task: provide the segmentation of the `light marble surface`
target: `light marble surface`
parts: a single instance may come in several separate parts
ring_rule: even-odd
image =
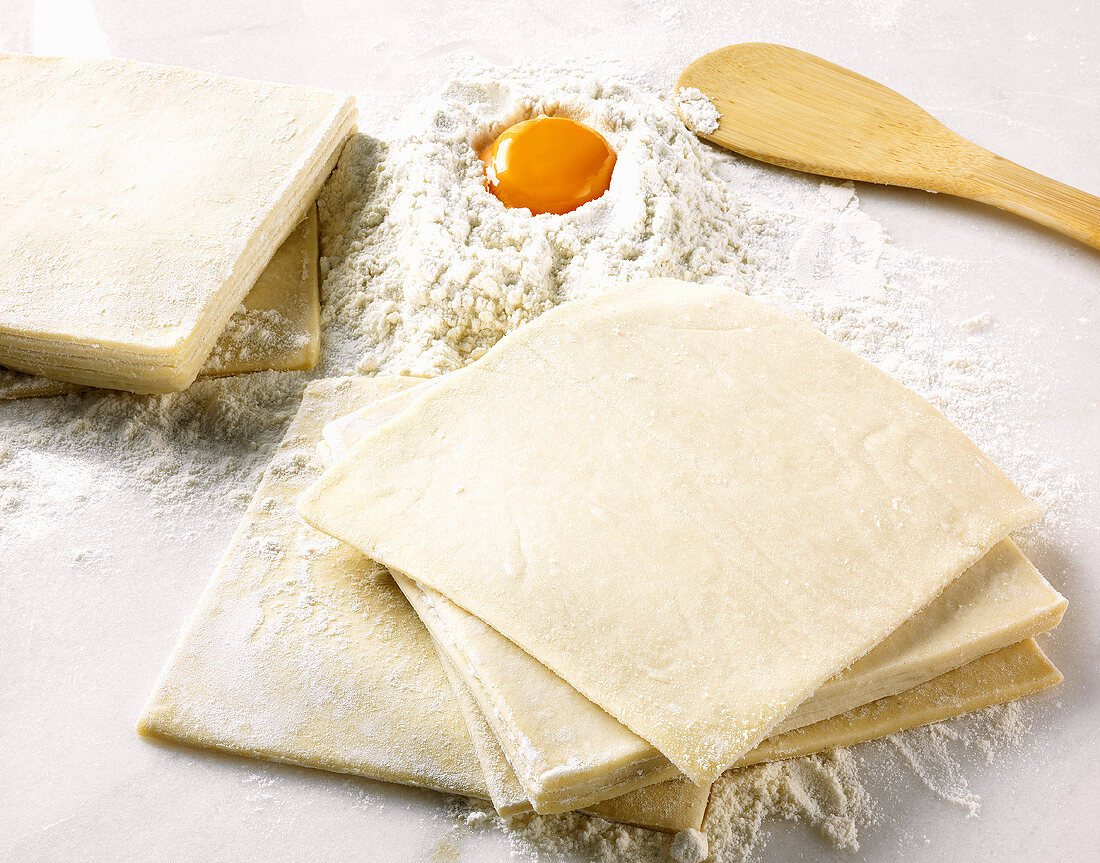
[[[218,499],[182,500],[167,508],[93,463],[65,464],[72,504],[37,490],[43,521],[0,536],[0,859],[26,861],[415,861],[446,858],[440,840],[456,840],[463,861],[508,860],[506,841],[492,834],[456,835],[434,794],[152,744],[135,736],[132,726],[148,689],[235,526],[239,507]],[[102,53],[359,93],[362,129],[379,135],[404,104],[442,84],[467,54],[502,63],[614,59],[665,87],[693,56],[724,44],[756,40],[786,43],[827,57],[898,88],[960,132],[996,152],[1084,189],[1100,193],[1099,4],[1018,0],[730,0],[721,3],[594,0],[487,2],[240,0],[146,3],[129,0],[6,0],[0,10],[0,49],[44,53]],[[1100,543],[1095,530],[1100,499],[1098,372],[1100,368],[1100,255],[1016,218],[940,196],[859,185],[861,203],[903,247],[973,263],[975,282],[945,300],[939,314],[954,320],[989,310],[1022,392],[1037,394],[1022,404],[1030,434],[1020,447],[1050,448],[1073,467],[1081,489],[1073,528],[1035,561],[1071,600],[1065,624],[1043,643],[1068,679],[1039,711],[1031,735],[991,765],[975,757],[966,772],[984,802],[980,819],[970,819],[907,778],[870,779],[880,815],[856,854],[834,852],[801,825],[777,825],[762,860],[1094,860],[1097,837],[1100,711]]]

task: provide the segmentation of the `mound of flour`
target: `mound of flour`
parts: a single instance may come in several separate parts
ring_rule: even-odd
[[[700,145],[680,119],[671,100],[623,81],[552,70],[519,69],[504,75],[495,70],[451,85],[415,122],[406,136],[385,148],[361,136],[350,145],[322,196],[324,298],[328,323],[363,334],[366,350],[357,360],[359,370],[438,375],[479,357],[502,336],[560,302],[603,290],[614,280],[643,276],[666,276],[701,281],[737,273],[745,256],[739,203],[703,160]],[[618,153],[608,193],[565,216],[508,209],[486,191],[484,166],[475,153],[514,122],[541,115],[574,117],[598,129]]]

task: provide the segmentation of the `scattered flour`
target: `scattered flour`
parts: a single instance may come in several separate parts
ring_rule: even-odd
[[[554,863],[579,860],[597,863],[673,863],[672,853],[673,837],[659,832],[611,822],[576,812],[553,816],[521,815],[510,818],[499,817],[489,804],[466,798],[452,798],[452,815],[462,823],[476,829],[501,831],[506,836],[514,859],[543,863]]]
[[[1037,548],[1052,534],[1062,539],[1074,516],[1077,491],[1073,471],[1046,455],[1026,428],[1021,404],[1041,402],[1042,394],[1020,394],[987,315],[954,324],[939,321],[937,298],[968,275],[964,266],[907,253],[891,244],[880,226],[860,209],[852,186],[766,167],[701,144],[680,119],[681,114],[701,132],[708,121],[696,99],[662,95],[616,76],[522,68],[485,70],[453,84],[388,143],[359,134],[348,146],[321,196],[324,357],[316,373],[259,373],[198,383],[182,394],[152,397],[96,392],[6,403],[0,411],[0,544],[27,537],[58,508],[80,500],[89,488],[88,464],[112,481],[137,484],[161,505],[231,499],[243,507],[308,378],[357,371],[439,374],[476,359],[505,334],[560,302],[600,290],[612,279],[664,275],[702,282],[729,280],[761,299],[808,317],[824,332],[894,375],[939,406],[1049,510],[1046,524],[1024,539]],[[853,749],[728,773],[719,782],[703,829],[711,861],[747,861],[763,846],[769,817],[804,820],[837,847],[854,849],[874,814]],[[562,217],[507,210],[485,190],[474,149],[514,121],[542,113],[574,116],[599,128],[617,150],[618,162],[608,195]],[[662,861],[702,853],[701,837],[674,838],[577,814],[504,820],[474,801],[458,801],[454,811],[467,825],[504,829],[516,854],[538,860]],[[936,793],[975,813],[979,804],[959,764],[968,750],[987,757],[1017,737],[1023,725],[1017,706],[894,736],[885,746]],[[279,553],[260,544],[257,554]]]
[[[514,858],[542,863],[585,861],[599,863],[750,863],[764,851],[771,819],[801,822],[816,830],[824,842],[838,850],[859,851],[860,832],[881,821],[864,780],[857,748],[837,749],[810,756],[729,771],[715,783],[701,833],[691,829],[672,836],[576,813],[557,816],[526,815],[508,819],[499,817],[488,804],[462,798],[452,800],[452,815],[465,826],[502,832],[508,839]],[[962,760],[967,751],[991,762],[998,752],[1019,742],[1026,727],[1019,702],[985,709],[954,720],[896,734],[864,746],[876,748],[894,769],[915,774],[933,794],[958,806],[969,816],[977,815],[981,802],[968,786]]]
[[[199,381],[180,394],[141,396],[98,390],[49,398],[5,401],[0,417],[0,549],[7,535],[29,537],[61,507],[72,507],[95,487],[124,482],[141,488],[157,506],[166,508],[182,504],[202,506],[204,497],[244,508],[288,418],[293,415],[304,383],[301,375],[265,372],[224,379]]]
[[[765,823],[769,817],[804,821],[818,829],[823,837],[837,848],[858,850],[858,830],[872,822],[871,798],[862,783],[855,757],[846,749],[838,749],[789,761],[768,763],[725,773],[715,785],[704,824],[709,840],[712,859],[726,863],[745,861],[764,844]]]
[[[1021,740],[1027,728],[1020,702],[1009,702],[955,720],[914,729],[904,734],[896,734],[884,739],[881,744],[892,747],[927,788],[939,797],[958,807],[969,817],[978,817],[982,800],[971,790],[961,762],[961,754],[968,750],[975,751],[988,762],[992,762],[998,751]]]
[[[721,116],[711,100],[703,92],[696,88],[683,88],[677,91],[677,106],[681,117],[689,129],[699,134],[707,135],[712,133],[720,127]]]

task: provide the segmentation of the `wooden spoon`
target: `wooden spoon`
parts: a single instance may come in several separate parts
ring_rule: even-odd
[[[779,166],[840,178],[911,187],[954,195],[997,206],[1061,232],[1095,248],[1100,248],[1100,198],[1036,173],[987,151],[950,130],[914,103],[878,83],[808,53],[775,44],[746,43],[715,50],[693,62],[681,73],[677,88],[695,87],[708,96],[722,116],[718,130],[701,137],[738,153]]]

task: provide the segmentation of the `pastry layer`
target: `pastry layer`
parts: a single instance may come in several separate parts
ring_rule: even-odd
[[[731,290],[655,279],[559,306],[503,339],[480,360],[452,374],[360,443],[303,495],[298,506],[308,522],[475,614],[659,751],[696,783],[707,783],[755,746],[829,678],[851,665],[917,612],[1014,529],[1036,517],[1038,510],[964,435],[924,400],[812,328]]]
[[[313,368],[319,358],[320,344],[317,213],[315,205],[279,248],[239,307],[207,358],[199,377],[216,377],[265,370],[296,370]],[[0,399],[45,396],[81,391],[82,386],[0,368]]]

